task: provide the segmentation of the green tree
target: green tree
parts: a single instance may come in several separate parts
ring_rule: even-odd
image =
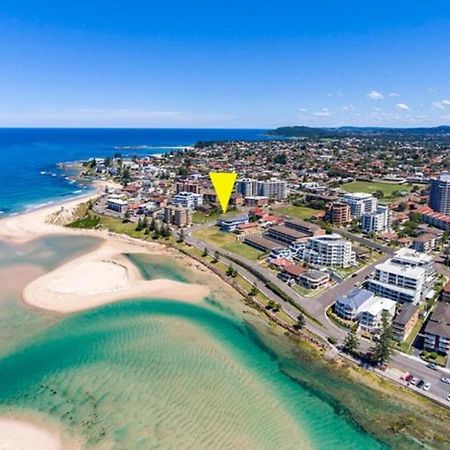
[[[391,348],[392,334],[391,319],[389,313],[385,309],[382,313],[381,322],[381,328],[376,345],[375,346],[373,358],[377,364],[381,365],[389,361],[392,355],[392,346]]]
[[[357,351],[359,346],[359,342],[357,334],[357,330],[358,326],[356,323],[349,331],[345,340],[344,343],[343,349],[346,353],[351,354],[355,354]]]
[[[306,321],[305,317],[303,313],[300,313],[297,317],[297,321],[295,325],[296,330],[297,329],[301,329],[306,325]]]
[[[259,291],[257,287],[256,283],[253,283],[253,284],[249,292],[250,297],[251,296],[255,296],[258,295]]]

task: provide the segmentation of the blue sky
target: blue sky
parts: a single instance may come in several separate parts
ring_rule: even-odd
[[[450,123],[450,2],[446,1],[301,1],[215,1],[131,0],[118,2],[97,0],[69,2],[47,0],[1,0],[0,5],[0,126],[99,126],[152,127],[249,127],[264,128],[297,124],[316,126],[356,125],[429,126]]]

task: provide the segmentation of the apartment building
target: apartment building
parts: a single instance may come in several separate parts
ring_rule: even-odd
[[[181,192],[172,197],[171,202],[176,205],[186,208],[195,209],[203,204],[203,194],[198,194],[191,192]]]
[[[441,354],[448,355],[450,351],[450,303],[439,302],[427,324],[424,331],[424,349],[428,351],[434,351]]]
[[[355,288],[345,294],[337,298],[334,306],[334,310],[337,316],[349,321],[356,321],[362,330],[372,333],[376,332],[380,328],[383,312],[386,311],[391,319],[395,315],[396,302],[387,298],[376,296],[374,293],[362,288]]]
[[[191,209],[178,206],[169,206],[164,208],[164,222],[168,224],[173,224],[180,228],[189,227],[192,223],[192,214]]]
[[[398,341],[402,342],[407,339],[418,320],[419,316],[419,309],[417,305],[411,304],[402,305],[395,318],[392,322],[392,328],[393,338]]]
[[[444,173],[439,176],[439,178],[431,179],[429,185],[430,187],[428,203],[429,206],[433,211],[441,213],[446,215],[450,215],[450,173]]]
[[[341,198],[341,202],[348,204],[350,208],[350,212],[353,219],[359,219],[362,214],[375,212],[377,205],[377,199],[370,194],[364,193],[347,193]]]
[[[329,234],[331,235],[316,236],[310,237],[304,247],[299,249],[297,254],[297,258],[309,264],[320,266],[335,267],[349,267],[355,264],[356,257],[350,242],[345,240],[337,234]]]
[[[237,217],[218,219],[217,224],[222,231],[228,232],[232,232],[236,231],[238,226],[241,225],[250,223],[249,222],[249,216],[246,214],[242,214],[244,215],[236,216]]]
[[[328,213],[329,219],[333,225],[340,227],[340,226],[344,226],[351,221],[351,216],[350,207],[348,203],[337,202],[332,204],[330,208]]]
[[[361,230],[366,234],[373,233],[380,233],[391,230],[392,215],[391,210],[387,207],[382,206],[378,206],[374,212],[369,212],[361,214],[360,219]]]
[[[410,303],[417,304],[420,300],[425,298],[427,293],[432,287],[435,281],[435,274],[432,257],[426,254],[417,252],[411,249],[404,248],[396,252],[394,256],[388,260],[376,266],[374,277],[366,282],[366,288],[378,295],[403,303]]]
[[[236,181],[235,189],[237,193],[241,194],[245,197],[250,197],[261,196],[273,200],[282,200],[286,198],[288,194],[287,181],[275,179],[261,181],[249,178],[245,178]]]
[[[390,322],[395,314],[396,305],[396,301],[383,297],[375,296],[367,301],[363,306],[360,317],[358,319],[359,325],[362,330],[367,332],[374,333],[381,329],[383,313],[387,313]]]

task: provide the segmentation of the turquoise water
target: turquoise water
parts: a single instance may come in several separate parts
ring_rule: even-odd
[[[65,317],[29,310],[19,300],[21,284],[17,282],[17,291],[6,298],[0,292],[0,318],[12,315],[16,328],[26,327],[26,332],[4,334],[0,345],[0,412],[37,413],[61,424],[63,438],[79,437],[87,448],[104,449],[192,448],[299,449],[378,449],[384,447],[352,421],[347,410],[317,387],[317,380],[321,378],[325,384],[340,384],[345,395],[346,383],[321,372],[322,368],[301,355],[293,359],[289,341],[273,334],[271,328],[256,316],[239,314],[242,306],[225,288],[214,298],[221,308],[208,301],[197,305],[156,299],[121,302]],[[21,247],[23,268],[31,260],[34,267],[47,270],[84,246],[95,247],[96,240],[86,243],[82,237],[67,241],[57,236]],[[149,263],[148,257],[137,256],[136,263],[145,267],[147,278],[164,276],[190,282],[189,271],[178,262],[159,257]],[[14,261],[17,247],[3,248]],[[7,268],[0,268],[0,281]]]

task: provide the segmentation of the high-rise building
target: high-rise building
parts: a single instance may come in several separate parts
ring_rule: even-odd
[[[448,215],[450,215],[450,176],[449,172],[444,174],[441,174],[439,178],[433,179],[430,182],[430,189],[428,203],[429,207],[435,211]]]
[[[279,200],[285,199],[288,195],[287,182],[282,180],[275,179],[260,181],[253,179],[244,178],[236,181],[236,192],[246,197],[262,196],[270,199]]]
[[[350,212],[353,219],[359,219],[362,214],[375,212],[377,207],[377,199],[370,194],[364,193],[347,193],[342,197],[341,202],[348,204],[350,208]]]

